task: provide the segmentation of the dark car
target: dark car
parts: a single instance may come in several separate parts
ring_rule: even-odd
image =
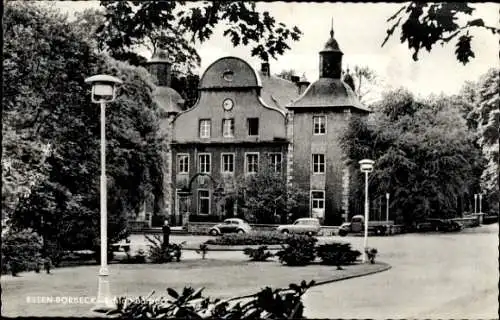
[[[459,231],[463,229],[463,225],[458,222],[455,221],[450,219],[430,219],[426,220],[432,224],[434,231],[450,232]]]

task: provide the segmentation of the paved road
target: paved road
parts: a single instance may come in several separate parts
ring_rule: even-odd
[[[370,276],[313,288],[305,295],[306,316],[313,318],[367,318],[378,319],[397,318],[486,319],[498,319],[498,224],[466,230],[462,233],[452,234],[412,234],[390,237],[374,237],[369,239],[369,245],[378,248],[380,259],[391,264],[393,268],[386,272]],[[362,238],[345,238],[352,243],[354,247],[361,248]]]
[[[306,316],[310,318],[372,318],[376,319],[399,318],[444,318],[489,319],[498,318],[498,224],[465,230],[460,233],[450,233],[410,234],[388,237],[369,237],[369,245],[379,249],[379,259],[393,266],[391,270],[379,274],[317,287],[310,290],[304,298],[306,309]],[[363,237],[321,237],[319,241],[344,240],[350,242],[354,248],[361,250]],[[193,246],[210,238],[209,236],[186,236],[174,235],[171,241],[176,242],[186,241]],[[209,257],[224,259],[241,259],[242,255],[238,252],[208,252]],[[198,255],[193,251],[183,251],[184,259],[199,259]],[[134,235],[131,239],[133,243],[145,245],[144,236]]]

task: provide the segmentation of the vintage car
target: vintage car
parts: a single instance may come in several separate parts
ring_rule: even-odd
[[[287,234],[289,233],[314,235],[318,234],[321,229],[320,223],[317,218],[299,218],[292,224],[286,225],[282,225],[278,226],[276,230],[279,232]]]
[[[243,219],[235,218],[230,218],[223,221],[223,222],[218,224],[214,226],[209,230],[209,234],[215,236],[222,234],[229,233],[247,233],[252,230],[251,226],[245,221]]]

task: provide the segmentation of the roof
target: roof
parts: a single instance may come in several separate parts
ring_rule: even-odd
[[[320,78],[306,89],[306,91],[294,102],[288,107],[289,109],[304,108],[326,108],[349,107],[353,107],[362,111],[369,112],[371,111],[363,105],[361,103],[351,88],[339,79],[329,78]]]
[[[299,96],[298,91],[297,85],[292,82],[273,75],[269,76],[262,74],[264,73],[259,72],[259,76],[262,82],[261,99],[267,104],[274,107],[285,111],[287,106],[295,100]]]
[[[236,57],[223,57],[212,63],[206,70],[200,80],[199,89],[236,88],[243,88],[245,87],[254,88],[262,86],[261,82],[254,69],[245,61]]]
[[[334,37],[334,34],[333,27],[330,32],[330,36],[329,40],[325,43],[324,50],[323,48],[322,52],[327,51],[338,52],[342,53],[336,40]]]
[[[182,97],[177,91],[172,88],[168,87],[163,87],[157,86],[153,92],[153,99],[157,106],[168,113],[177,113],[182,111],[182,107],[184,103],[184,99]]]

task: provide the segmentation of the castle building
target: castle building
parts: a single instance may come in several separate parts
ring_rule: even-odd
[[[304,76],[287,80],[271,75],[269,63],[263,63],[259,73],[242,59],[234,57],[223,57],[212,63],[200,78],[198,99],[193,107],[184,110],[182,99],[179,94],[169,87],[170,63],[163,57],[156,56],[148,63],[148,69],[157,79],[158,88],[155,94],[155,101],[165,113],[161,126],[167,137],[166,176],[164,186],[168,191],[164,207],[173,225],[184,225],[189,217],[189,221],[216,221],[238,214],[238,202],[229,199],[223,203],[216,201],[218,190],[223,189],[226,194],[231,193],[240,178],[256,172],[265,165],[269,165],[289,182],[293,180],[298,186],[309,194],[309,207],[305,215],[318,217],[326,224],[338,224],[349,218],[349,181],[352,170],[347,164],[338,140],[346,128],[350,117],[367,115],[370,111],[360,103],[351,87],[341,80],[343,54],[338,45],[332,30],[323,50],[319,54],[320,79],[310,84]],[[181,193],[189,190],[189,197]]]

